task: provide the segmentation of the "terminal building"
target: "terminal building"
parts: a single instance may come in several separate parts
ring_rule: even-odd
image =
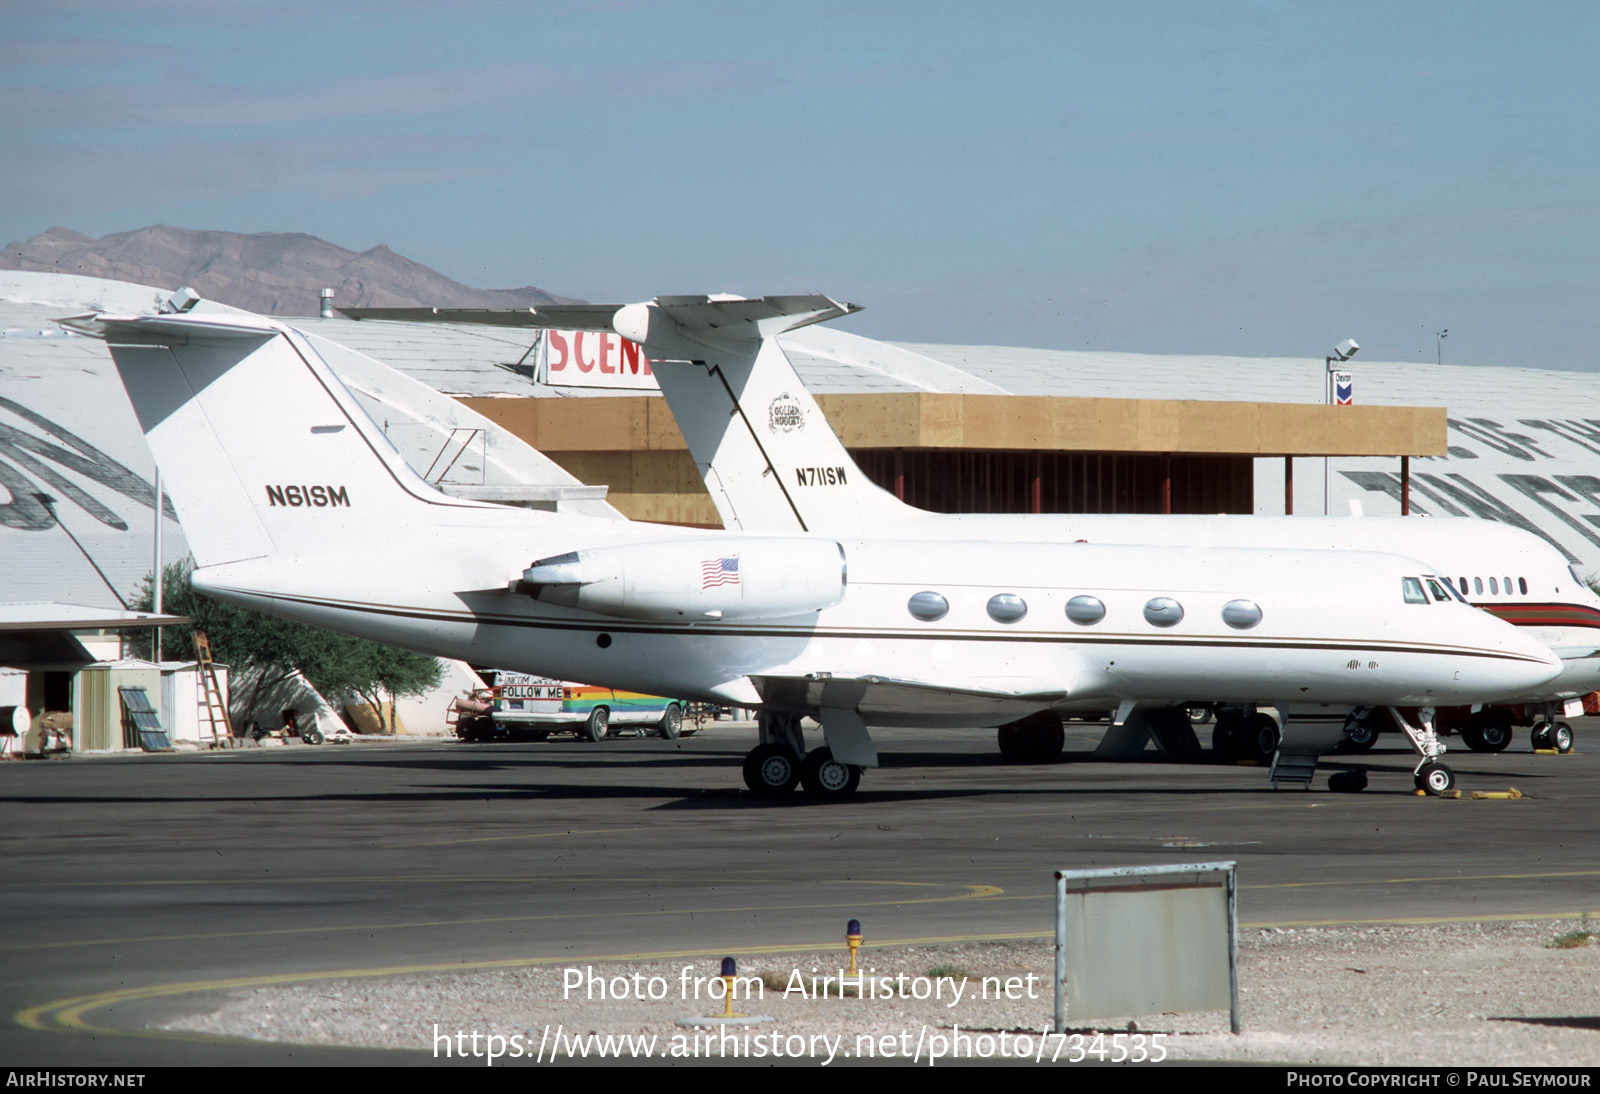
[[[1251,359],[878,342],[849,333],[848,319],[783,335],[786,352],[864,472],[911,504],[943,512],[1291,513],[1465,515],[1506,522],[1544,537],[1584,575],[1600,571],[1600,418],[1579,417],[1591,399],[1589,374],[1524,367],[1476,367],[1355,360],[1336,366],[1350,375],[1351,405],[1329,405],[1327,359]],[[419,474],[450,492],[502,502],[704,527],[720,521],[664,401],[657,393],[593,385],[623,358],[617,338],[542,349],[533,330],[349,320],[335,315],[296,320]],[[122,609],[154,567],[154,467],[102,343],[61,333],[54,319],[87,310],[148,311],[168,294],[150,288],[60,274],[0,272],[0,549],[8,568],[0,602]],[[0,708],[39,694],[47,671],[55,695],[72,664],[0,667]],[[440,732],[447,696],[435,696],[404,719],[412,731]],[[187,549],[171,512],[162,520],[164,561],[180,560]]]

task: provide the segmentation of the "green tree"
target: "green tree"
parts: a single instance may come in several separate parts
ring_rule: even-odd
[[[258,673],[248,701],[233,704],[236,710],[254,711],[262,694],[299,672],[318,692],[329,698],[354,694],[370,704],[381,722],[383,696],[418,696],[439,685],[442,669],[436,659],[282,618],[208,597],[191,587],[191,565],[184,563],[168,566],[163,573],[163,612],[188,617],[191,623],[162,629],[162,654],[188,658],[194,655],[193,633],[198,630],[207,634],[215,661]],[[153,611],[153,581],[148,574],[133,605],[136,610]],[[154,641],[151,632],[142,632],[131,643],[134,655],[150,658]],[[392,710],[387,729],[394,729]]]

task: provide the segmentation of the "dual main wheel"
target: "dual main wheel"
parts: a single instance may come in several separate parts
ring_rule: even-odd
[[[1552,750],[1565,754],[1572,752],[1574,741],[1574,735],[1571,726],[1562,720],[1555,722],[1542,722],[1535,726],[1532,732],[1532,744],[1535,749]]]
[[[997,728],[997,741],[999,750],[1005,759],[1013,763],[1047,763],[1056,761],[1060,756],[1064,743],[1064,730],[1060,716],[1052,712],[1044,711]]]
[[[782,745],[762,744],[747,753],[743,766],[744,781],[751,791],[759,796],[775,797],[790,793],[798,783],[803,785],[808,795],[819,800],[842,800],[852,795],[858,789],[862,768],[835,760],[830,749],[823,747],[811,750],[802,761]]]
[[[1276,720],[1261,711],[1248,716],[1236,711],[1219,712],[1213,732],[1213,750],[1219,758],[1226,762],[1245,760],[1260,762],[1270,761],[1281,741],[1281,731]]]
[[[1482,752],[1500,752],[1510,745],[1514,735],[1510,713],[1502,709],[1487,708],[1474,714],[1460,732],[1462,739],[1470,750]]]

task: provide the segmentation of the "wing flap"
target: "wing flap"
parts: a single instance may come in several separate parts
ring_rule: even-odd
[[[956,719],[974,724],[995,724],[1053,706],[1067,699],[1068,691],[1057,682],[1010,677],[957,688],[942,682],[872,677],[758,675],[750,678],[765,704],[814,711],[827,707],[841,707],[859,712],[870,724],[913,724],[919,719]]]

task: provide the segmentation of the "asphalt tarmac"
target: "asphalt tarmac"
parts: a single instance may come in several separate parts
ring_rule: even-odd
[[[419,741],[0,764],[0,923],[0,1057],[10,1066],[395,1063],[397,1054],[178,1037],[148,1028],[232,986],[315,977],[470,967],[839,946],[848,919],[860,919],[868,944],[1048,936],[1051,925],[1055,868],[1238,860],[1241,926],[1555,918],[1600,910],[1600,744],[1600,718],[1576,720],[1578,751],[1570,756],[1532,755],[1525,729],[1505,754],[1449,753],[1462,791],[1520,789],[1522,800],[1443,800],[1413,796],[1412,756],[1391,737],[1360,758],[1372,781],[1364,794],[1329,794],[1326,778],[1345,758],[1326,763],[1313,790],[1270,790],[1264,767],[1091,762],[1086,753],[1100,729],[1070,724],[1063,762],[1032,767],[1005,764],[987,733],[905,730],[876,733],[884,761],[847,804],[760,800],[744,792],[738,766],[754,731],[716,722],[695,738],[501,744]]]

